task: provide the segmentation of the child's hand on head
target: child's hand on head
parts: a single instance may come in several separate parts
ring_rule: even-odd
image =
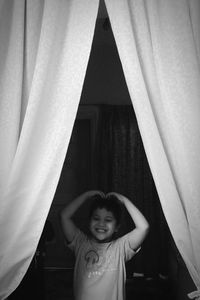
[[[124,196],[123,195],[116,192],[111,192],[107,193],[105,197],[108,198],[112,196],[116,197],[120,202],[124,203],[123,199],[124,201]]]
[[[86,192],[89,198],[90,197],[95,196],[95,195],[99,195],[103,198],[105,198],[105,194],[101,191],[97,190],[91,190]]]

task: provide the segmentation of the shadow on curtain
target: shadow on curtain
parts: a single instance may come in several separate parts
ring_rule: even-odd
[[[99,129],[98,154],[98,172],[99,176],[98,180],[99,188],[106,192],[115,191],[124,194],[132,200],[142,212],[145,216],[150,224],[150,233],[145,241],[141,250],[133,260],[127,263],[127,275],[132,276],[133,272],[142,273],[146,276],[155,278],[160,274],[167,275],[168,257],[168,249],[169,231],[164,217],[151,173],[144,150],[134,111],[132,106],[112,106],[106,105],[101,107],[101,119]],[[130,229],[131,221],[127,213],[123,219],[128,221],[122,225],[122,231]]]

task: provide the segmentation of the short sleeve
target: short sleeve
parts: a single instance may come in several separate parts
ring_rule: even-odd
[[[72,241],[66,246],[70,249],[75,252],[75,256],[76,255],[82,244],[85,242],[86,238],[85,234],[82,231],[78,230],[77,231]]]
[[[131,260],[130,259],[140,250],[135,251],[135,250],[131,248],[129,240],[129,233],[126,234],[118,239],[116,242],[117,242],[121,253],[122,256],[123,254],[125,261]]]

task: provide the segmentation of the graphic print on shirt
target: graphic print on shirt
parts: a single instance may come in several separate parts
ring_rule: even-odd
[[[89,269],[94,268],[97,264],[98,266],[101,265],[103,262],[103,257],[101,256],[99,256],[98,252],[95,250],[90,250],[86,253],[85,258],[86,264],[86,268]]]
[[[111,270],[111,268],[109,267],[111,260],[111,255],[109,255],[106,259],[106,256],[104,252],[100,253],[96,250],[94,249],[90,249],[92,250],[87,251],[85,255],[85,264],[86,268],[88,271],[88,276],[89,278],[93,276],[98,276],[102,275],[105,271],[110,270]]]

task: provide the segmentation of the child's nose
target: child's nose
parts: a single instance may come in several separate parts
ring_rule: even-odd
[[[103,227],[104,225],[105,227],[105,222],[102,218],[100,221],[99,219],[99,225]]]

